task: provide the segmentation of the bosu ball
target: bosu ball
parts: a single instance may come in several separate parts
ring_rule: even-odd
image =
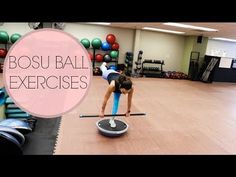
[[[112,137],[117,137],[122,135],[127,132],[129,126],[125,122],[118,120],[115,119],[114,122],[115,120],[116,127],[111,127],[110,122],[109,124],[110,119],[103,119],[98,121],[97,120],[96,125],[100,133],[105,136]]]

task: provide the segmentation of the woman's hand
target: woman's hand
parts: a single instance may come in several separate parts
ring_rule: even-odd
[[[104,112],[101,112],[99,115],[100,118],[103,118],[104,116]]]
[[[125,113],[127,118],[128,117],[130,116],[130,111],[128,111]]]

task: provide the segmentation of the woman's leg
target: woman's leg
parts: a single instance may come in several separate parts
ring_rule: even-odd
[[[121,93],[114,93],[114,97],[113,104],[112,114],[117,114],[119,106],[119,101]]]
[[[102,72],[102,76],[106,81],[108,76],[110,73],[116,73],[116,71],[112,70],[108,70],[106,66],[106,62],[103,62],[101,66],[100,65],[100,69]]]
[[[114,93],[114,98],[113,103],[112,114],[115,114],[113,115],[117,114],[119,106],[119,101],[121,93]],[[114,117],[111,117],[109,122],[112,128],[113,126],[113,128],[116,127],[116,124],[114,120],[115,119],[115,115]]]

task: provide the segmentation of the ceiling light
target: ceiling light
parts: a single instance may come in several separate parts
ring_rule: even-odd
[[[101,22],[88,22],[90,23],[86,23],[88,24],[101,25],[111,25],[111,23]]]
[[[187,28],[199,30],[212,32],[217,31],[219,30],[215,29],[203,27],[196,26],[183,24],[179,23],[163,23],[164,25],[175,26],[176,27]]]
[[[162,29],[156,28],[147,27],[143,27],[142,29],[147,30],[156,31],[168,33],[182,34],[183,34],[186,32],[175,31]]]
[[[232,42],[236,42],[236,39],[222,38],[213,38],[211,39],[218,40],[227,41]]]

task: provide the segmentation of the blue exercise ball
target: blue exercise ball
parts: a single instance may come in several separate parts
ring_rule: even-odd
[[[108,68],[115,71],[117,70],[117,67],[114,65],[112,65]]]
[[[0,88],[0,106],[3,105],[4,105],[5,101],[5,94],[4,90],[1,90]]]
[[[103,51],[107,51],[111,49],[111,47],[109,43],[105,42],[103,42],[101,46],[101,47]]]

